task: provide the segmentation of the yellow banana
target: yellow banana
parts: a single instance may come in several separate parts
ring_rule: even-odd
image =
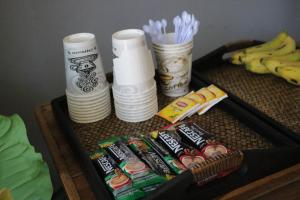
[[[281,77],[288,81],[289,82],[295,85],[300,85],[300,67],[298,66],[288,66],[284,67],[279,67],[275,69]]]
[[[273,73],[278,76],[277,72],[274,71],[275,67],[279,66],[278,62],[271,62],[275,60],[280,61],[300,61],[300,50],[295,50],[295,51],[289,54],[278,56],[274,56],[261,59],[254,59],[247,63],[246,64],[246,69],[252,72],[260,74],[264,74],[272,72]],[[267,66],[262,62],[266,62],[268,66]],[[292,63],[288,63],[286,64],[290,64]]]
[[[296,49],[296,50],[290,53],[285,55],[273,56],[269,59],[274,59],[284,61],[300,61],[300,50],[298,49]]]
[[[285,32],[281,32],[274,38],[270,41],[262,44],[247,48],[234,52],[231,57],[233,65],[234,64],[243,64],[242,60],[241,62],[241,57],[243,57],[247,54],[245,53],[250,53],[264,51],[273,50],[279,48],[288,36],[289,35]]]
[[[250,53],[264,51],[273,50],[278,48],[281,47],[282,43],[285,41],[288,36],[289,35],[285,32],[280,32],[275,38],[268,42],[264,43],[260,45],[255,46],[247,48],[243,51],[246,53]]]
[[[278,69],[282,67],[286,67],[290,66],[295,67],[299,67],[300,69],[300,61],[286,61],[278,59],[268,58],[262,60],[263,65],[267,67],[269,71],[273,73],[273,74],[277,76],[282,76],[278,73]]]
[[[283,42],[281,47],[275,50],[265,51],[249,53],[248,52],[245,56],[241,57],[241,61],[244,63],[250,62],[251,60],[255,59],[259,58],[258,59],[266,57],[269,57],[283,55],[288,54],[296,50],[296,43],[294,39],[289,36],[288,36],[284,42]]]
[[[249,62],[245,64],[245,68],[249,71],[253,72],[254,73],[261,74],[265,74],[270,73],[269,69],[261,63],[261,59],[254,59]]]

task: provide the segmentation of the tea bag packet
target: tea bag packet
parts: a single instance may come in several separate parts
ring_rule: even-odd
[[[181,120],[189,114],[189,113],[195,111],[193,110],[199,107],[199,104],[195,102],[196,101],[184,97],[180,97],[172,102],[161,110],[162,111],[159,111],[157,115],[167,120],[172,123],[176,123],[177,121]]]
[[[203,88],[196,92],[197,93],[203,94],[206,97],[207,101],[207,105],[206,105],[198,111],[198,114],[201,115],[208,111],[209,109],[227,97],[229,96],[223,91],[214,85],[213,84],[207,87],[208,88]]]
[[[185,117],[189,117],[191,116],[207,105],[208,105],[208,101],[207,103],[206,100],[205,96],[199,93],[194,93],[196,92],[192,91],[191,92],[184,96],[186,98],[194,101],[198,104],[199,104],[195,109],[191,110],[187,115],[182,118],[184,119]]]
[[[105,149],[116,162],[122,170],[133,182],[133,186],[143,190],[143,188],[160,184],[164,183],[166,180],[165,178],[156,174],[129,149],[124,141],[119,138],[114,137],[101,141],[98,143],[100,147]]]
[[[100,176],[104,179],[106,184],[116,200],[126,200],[137,199],[142,197],[146,194],[144,192],[132,186],[132,182],[130,178],[122,172],[120,168],[117,165],[117,164],[110,155],[106,153],[104,149],[100,149],[90,154],[90,158],[99,173]]]

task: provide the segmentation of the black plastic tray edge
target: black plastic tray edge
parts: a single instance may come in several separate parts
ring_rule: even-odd
[[[201,69],[205,69],[205,63],[214,63],[214,66],[217,66],[217,64],[224,62],[223,57],[225,54],[233,51],[262,43],[261,41],[253,40],[248,40],[246,41],[242,41],[222,46],[218,48],[204,56],[194,61],[193,62],[193,75],[207,84],[211,84],[212,83],[223,89],[221,85],[214,83],[201,74]],[[265,122],[269,124],[280,132],[284,133],[285,135],[293,140],[298,144],[300,144],[300,133],[296,133],[285,126],[274,120],[270,117],[264,113],[240,99],[240,98],[230,93],[228,93],[231,99],[238,104],[255,115],[260,119]]]
[[[103,197],[107,199],[113,199],[109,193],[106,188],[105,184],[99,179],[96,171],[88,157],[87,153],[82,148],[77,137],[73,132],[72,128],[70,124],[70,120],[63,111],[60,107],[61,101],[66,102],[66,97],[64,96],[51,101],[54,113],[58,121],[70,140],[73,148],[81,161],[81,165],[82,165],[88,178],[88,180],[97,198],[102,199]],[[255,151],[251,150],[249,151],[245,151],[245,161],[243,165],[243,174],[239,173],[238,175],[225,177],[225,179],[230,179],[230,177],[239,177],[238,180],[245,179],[244,181],[235,181],[236,184],[227,185],[222,182],[218,181],[212,186],[217,185],[223,188],[228,189],[222,192],[227,192],[237,186],[241,186],[259,178],[264,177],[265,175],[277,170],[281,170],[280,166],[286,167],[290,165],[286,163],[280,163],[266,167],[263,173],[256,173],[256,172],[249,177],[245,178],[245,173],[247,173],[249,164],[251,165],[252,160],[246,159],[252,155],[259,151],[261,155],[266,154],[270,154],[273,150],[257,150]],[[152,199],[161,198],[166,195],[166,193],[174,188],[177,188],[176,191],[182,191],[175,195],[170,193],[167,194],[167,199],[171,196],[176,199],[180,197],[181,198],[187,195],[185,192],[189,189],[186,188],[191,185],[192,181],[192,174],[188,171],[165,184],[158,190],[154,193],[145,198],[148,199]],[[291,151],[291,148],[275,148],[275,152],[280,149],[280,152]],[[288,143],[282,144],[280,145],[290,145],[289,141]],[[290,162],[294,164],[293,159],[292,158]],[[176,184],[180,182],[180,186],[178,189],[178,184]],[[201,189],[205,191],[206,187],[204,187]],[[273,166],[277,166],[275,170]],[[267,158],[262,158],[263,161]],[[221,190],[218,191],[222,194]]]

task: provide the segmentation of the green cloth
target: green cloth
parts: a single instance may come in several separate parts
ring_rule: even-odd
[[[39,200],[50,200],[52,195],[52,186],[48,167],[46,163],[44,162],[40,153],[36,153],[33,146],[31,146],[27,137],[26,130],[23,120],[17,115],[15,114],[9,117],[3,116],[0,115],[0,188],[8,188],[12,193],[13,198],[16,200],[30,199]]]

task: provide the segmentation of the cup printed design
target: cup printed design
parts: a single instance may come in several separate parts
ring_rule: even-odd
[[[98,84],[99,79],[95,76],[97,75],[95,71],[96,67],[95,63],[93,62],[97,59],[98,55],[99,54],[93,54],[85,56],[73,58],[69,58],[69,61],[75,65],[70,65],[70,69],[78,73],[78,78],[76,82],[76,86],[82,90],[83,92],[88,93],[92,91]]]
[[[190,58],[190,54],[188,55],[184,55],[177,57],[178,56],[164,57],[159,57],[158,61],[159,66],[158,70],[159,70],[160,83],[163,90],[166,91],[171,91],[182,88],[188,85],[189,84]]]

